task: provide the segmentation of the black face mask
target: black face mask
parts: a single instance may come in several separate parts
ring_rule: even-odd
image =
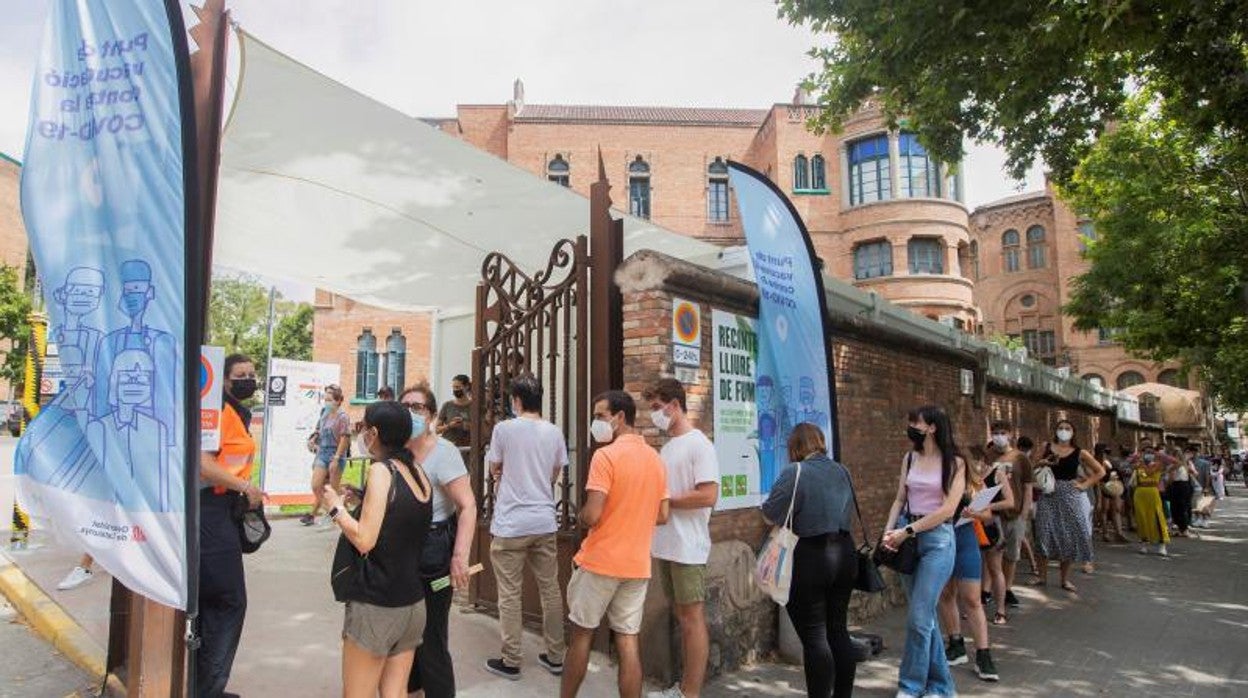
[[[466,395],[466,391],[462,389],[453,389],[453,396],[457,399],[461,399]]]
[[[915,427],[911,426],[907,428],[907,436],[912,442],[915,450],[921,450],[923,447],[926,439],[927,433]]]
[[[246,378],[244,379],[236,379],[231,381],[230,390],[230,394],[235,398],[241,401],[251,398],[257,392],[257,381],[253,378]]]

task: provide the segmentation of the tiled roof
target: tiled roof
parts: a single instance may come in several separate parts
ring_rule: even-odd
[[[766,118],[770,109],[756,109],[659,107],[559,105],[546,105],[526,104],[515,117],[515,121],[542,122],[582,122],[615,123],[743,126],[759,127]]]
[[[1045,191],[1033,191],[1009,196],[982,204],[974,209],[972,215],[991,209],[1020,203],[1028,201],[1046,199],[1049,194]]]

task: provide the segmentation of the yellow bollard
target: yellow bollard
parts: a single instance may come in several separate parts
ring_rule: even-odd
[[[39,403],[43,366],[47,348],[47,317],[40,313],[35,313],[30,316],[31,342],[26,355],[22,404],[25,409],[21,421],[20,433],[24,433],[27,426],[26,413],[33,419],[41,409]],[[15,498],[13,505],[10,548],[16,550],[27,549],[30,526],[29,514],[22,510]]]

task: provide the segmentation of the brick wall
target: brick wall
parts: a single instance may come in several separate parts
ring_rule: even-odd
[[[901,460],[909,445],[905,434],[907,410],[927,403],[945,406],[961,444],[986,443],[990,421],[1005,417],[1038,443],[1050,438],[1056,421],[1069,418],[1076,426],[1080,443],[1133,444],[1146,429],[1117,422],[1113,414],[989,383],[982,403],[961,393],[960,370],[976,368],[975,356],[947,347],[933,347],[892,335],[859,320],[834,317],[832,324],[841,461],[850,469],[871,539],[878,539],[896,491]],[[710,337],[712,309],[757,316],[755,286],[656,253],[640,253],[627,260],[616,277],[624,291],[624,341],[625,389],[639,399],[646,386],[659,376],[672,376],[670,322],[673,297],[697,302],[701,310],[703,337]],[[754,555],[769,527],[755,508],[714,513],[711,520],[713,548],[708,568],[707,618],[712,632],[711,673],[730,670],[775,646],[777,606],[753,589],[751,578]],[[654,585],[647,600],[643,657],[648,674],[668,681],[678,672],[678,644],[664,591]],[[704,340],[696,384],[686,385],[694,424],[712,438],[714,421],[712,395],[713,359],[709,340]],[[855,594],[850,611],[856,621],[865,622],[890,604],[903,601],[895,579],[886,570],[886,577],[895,583],[886,595]],[[639,410],[638,423],[653,446],[661,447],[665,437],[649,423],[648,408]]]
[[[313,338],[313,361],[336,364],[341,367],[341,383],[349,404],[355,396],[356,380],[356,353],[357,341],[364,328],[370,328],[377,339],[378,352],[384,352],[386,339],[394,328],[399,328],[406,339],[406,359],[405,382],[411,384],[418,379],[428,379],[431,363],[431,319],[427,313],[402,313],[385,310],[363,304],[323,291],[318,291],[316,297]],[[363,405],[348,405],[354,419],[362,418]]]

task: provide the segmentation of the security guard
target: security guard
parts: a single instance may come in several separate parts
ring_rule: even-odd
[[[224,695],[242,631],[246,607],[246,594],[239,526],[232,513],[239,497],[245,496],[252,507],[261,504],[266,496],[250,479],[257,444],[248,432],[252,413],[243,403],[254,395],[258,386],[253,361],[244,354],[232,354],[224,360],[223,402],[220,451],[204,453],[201,459],[199,633],[202,643],[197,656],[198,697],[217,698]]]

